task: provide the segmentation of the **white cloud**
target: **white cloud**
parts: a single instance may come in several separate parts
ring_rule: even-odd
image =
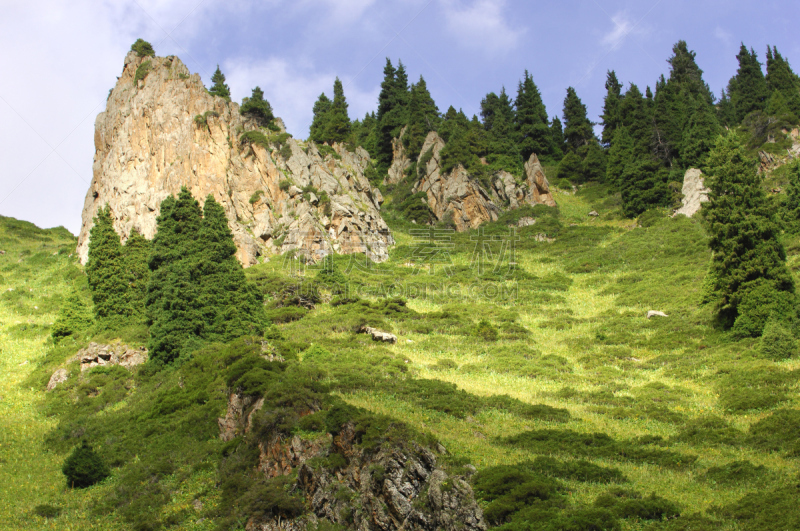
[[[290,62],[281,58],[272,57],[265,60],[255,61],[249,58],[239,58],[226,61],[223,66],[234,100],[240,100],[245,96],[249,96],[252,88],[258,86],[262,88],[276,115],[283,119],[288,131],[297,137],[306,137],[312,118],[313,104],[322,92],[333,98],[332,90],[336,74],[331,72],[318,72],[311,63]],[[345,87],[345,96],[349,105],[349,115],[351,119],[362,118],[365,113],[375,108],[380,88],[377,86],[367,91],[360,89],[347,78],[340,78]]]
[[[714,33],[714,37],[721,41],[726,45],[730,45],[732,42],[732,37],[731,33],[730,33],[719,26],[716,26]]]
[[[442,5],[448,30],[463,47],[481,50],[491,54],[510,51],[516,47],[524,31],[515,29],[510,26],[504,15],[505,0],[475,0],[465,6],[457,0],[442,0]]]
[[[619,47],[629,35],[634,34],[640,35],[645,33],[644,29],[633,20],[626,11],[621,11],[610,17],[614,27],[602,36],[600,41],[602,45],[613,49]]]

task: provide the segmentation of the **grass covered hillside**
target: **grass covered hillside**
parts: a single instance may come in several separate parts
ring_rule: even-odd
[[[148,343],[147,327],[93,322],[86,278],[72,255],[75,239],[62,229],[41,230],[13,219],[0,218],[0,361],[3,369],[0,384],[0,529],[243,529],[250,519],[308,519],[311,500],[305,498],[296,472],[274,478],[259,471],[259,445],[293,438],[324,450],[313,461],[313,470],[350,470],[355,454],[338,452],[327,433],[340,437],[347,425],[353,426],[354,444],[364,455],[380,455],[382,448],[432,447],[439,466],[453,477],[467,477],[489,527],[505,529],[796,529],[799,525],[800,411],[797,345],[775,355],[767,330],[763,339],[740,339],[713,326],[712,307],[700,304],[711,255],[703,219],[672,218],[655,209],[632,221],[621,215],[620,197],[601,184],[585,184],[576,193],[555,191],[559,209],[526,208],[504,214],[499,221],[460,235],[389,219],[398,242],[388,262],[368,266],[353,256],[337,256],[323,265],[299,269],[295,260],[278,258],[245,271],[264,299],[263,336],[201,345],[169,366],[148,363],[138,368],[98,367],[82,373],[72,356],[91,341],[142,346]],[[86,489],[69,488],[60,469],[66,458],[86,441],[110,470],[108,478]],[[366,515],[364,492],[350,490],[345,481],[331,502],[333,516],[308,528],[345,529]],[[221,441],[219,423],[233,391],[248,400],[264,398],[264,407],[252,416],[248,430]],[[51,338],[60,308],[70,296],[87,321],[56,342]],[[800,238],[783,236],[793,276],[800,262]],[[379,343],[359,331],[366,325],[397,335],[397,344]],[[52,392],[44,389],[57,368],[66,368],[69,378]],[[382,482],[383,468],[374,464],[363,481]],[[520,217],[535,217],[537,223],[510,231]],[[663,311],[668,317],[645,318],[649,310]]]

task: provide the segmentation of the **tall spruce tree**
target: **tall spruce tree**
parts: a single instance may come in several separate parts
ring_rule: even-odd
[[[210,194],[206,199],[203,209],[203,217],[197,239],[198,248],[196,265],[194,269],[199,285],[199,302],[202,309],[203,325],[202,340],[207,341],[215,341],[226,342],[245,335],[254,335],[262,332],[264,319],[262,297],[255,286],[246,279],[242,266],[235,257],[236,249],[223,207]]]
[[[119,236],[113,226],[113,219],[110,207],[106,206],[99,210],[90,233],[88,259],[85,269],[94,307],[96,318],[103,320],[114,319],[131,315],[131,310],[128,289],[128,275]]]
[[[331,100],[322,92],[313,107],[313,119],[310,128],[310,134],[309,138],[316,143],[321,144],[326,141],[326,134],[328,119],[332,104]]]
[[[325,132],[326,141],[330,143],[346,141],[349,136],[351,128],[351,123],[348,114],[348,105],[345,97],[342,83],[337,76],[334,83],[333,92],[334,96],[331,105],[326,121]]]
[[[614,131],[608,152],[605,175],[607,183],[615,190],[620,190],[623,173],[627,164],[633,163],[637,155],[635,151],[635,145],[627,128],[623,127],[619,127]]]
[[[568,147],[576,150],[582,146],[587,145],[593,137],[592,123],[588,120],[587,115],[586,107],[581,101],[573,87],[568,87],[563,107],[564,125],[563,133]]]
[[[683,167],[701,168],[704,164],[706,156],[713,146],[716,138],[720,132],[720,128],[713,107],[704,101],[696,99],[688,122],[686,132],[682,135],[680,159]]]
[[[487,135],[488,148],[486,157],[490,167],[495,171],[505,170],[513,174],[520,175],[523,170],[523,163],[515,137],[514,125],[515,117],[513,102],[503,87],[499,96],[493,93],[488,94],[481,102],[481,114]]]
[[[726,90],[724,88],[716,105],[716,113],[719,124],[724,127],[730,127],[736,124],[736,117],[735,110]]]
[[[203,308],[200,299],[200,284],[194,266],[196,262],[197,246],[196,242],[202,219],[201,208],[185,186],[176,199],[171,196],[162,201],[157,222],[157,231],[153,240],[149,264],[151,272],[146,302],[146,308],[150,331],[148,346],[151,360],[156,363],[167,364],[200,345],[204,330]]]
[[[515,126],[520,153],[524,161],[528,160],[532,153],[536,153],[540,158],[549,159],[553,157],[555,151],[550,130],[547,112],[539,91],[527,69],[523,80],[519,82],[517,97],[515,102],[516,112]]]
[[[779,240],[779,229],[757,172],[756,160],[749,157],[743,144],[734,132],[719,137],[708,157],[706,184],[710,190],[708,203],[704,205],[705,217],[708,222],[709,244],[713,254],[706,284],[706,300],[714,303],[717,318],[724,327],[733,329],[741,336],[759,336],[770,317],[790,318],[796,314],[793,279],[785,263],[785,251]]]
[[[567,146],[565,140],[564,131],[561,120],[556,116],[554,116],[550,124],[551,135],[557,153],[563,154],[567,149]]]
[[[618,81],[615,71],[607,71],[607,77],[605,87],[607,92],[604,101],[603,113],[601,116],[603,128],[601,140],[603,144],[608,145],[611,143],[614,133],[621,124],[620,106],[622,98],[622,84]]]
[[[796,234],[800,233],[800,162],[794,161],[788,173],[788,182],[786,188],[786,194],[782,208],[783,225],[785,230],[792,234]]]
[[[218,64],[217,67],[211,78],[212,86],[208,91],[212,95],[221,97],[230,102],[230,90],[227,84],[225,84],[226,79],[224,75],[221,71]]]
[[[667,205],[669,198],[669,190],[667,185],[669,170],[649,156],[633,160],[627,163],[619,179],[619,188],[621,193],[623,212],[627,217],[635,217],[649,209]]]
[[[427,134],[431,131],[437,129],[439,121],[439,111],[427,88],[424,78],[420,76],[419,81],[411,87],[408,114],[408,128],[403,140],[410,160],[416,160],[419,155]]]
[[[391,164],[393,155],[392,140],[400,134],[402,127],[407,123],[407,105],[408,95],[407,76],[404,65],[399,61],[398,69],[394,68],[388,57],[384,71],[384,79],[381,85],[381,91],[379,95],[378,109],[376,117],[377,123],[377,160],[380,174],[385,172]]]
[[[742,42],[737,58],[739,65],[736,76],[729,81],[728,93],[735,111],[737,123],[741,123],[745,116],[755,111],[763,111],[766,106],[768,94],[766,81],[756,53],[752,48],[749,52]]]
[[[788,111],[794,115],[795,119],[800,116],[800,79],[792,70],[789,64],[778,51],[776,47],[771,48],[767,46],[767,72],[765,80],[771,102],[777,95],[784,100]],[[770,114],[776,114],[769,109]]]
[[[128,296],[131,315],[142,318],[145,314],[145,303],[150,273],[148,266],[148,260],[151,248],[151,242],[142,236],[138,230],[133,229],[122,249],[123,261],[128,279]]]

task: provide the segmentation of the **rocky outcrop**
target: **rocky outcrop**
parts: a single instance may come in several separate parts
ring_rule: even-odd
[[[682,191],[683,196],[681,208],[677,209],[673,216],[676,216],[681,214],[686,216],[691,217],[699,211],[703,203],[708,201],[708,196],[709,190],[704,186],[702,170],[692,168],[686,171],[683,184]]]
[[[393,334],[386,332],[381,331],[377,329],[371,327],[365,326],[360,329],[360,333],[369,334],[374,341],[387,342],[385,343],[396,344],[397,342],[397,336]]]
[[[489,191],[460,165],[447,173],[443,173],[440,151],[445,147],[445,143],[436,132],[430,132],[426,138],[417,161],[417,171],[420,179],[413,188],[413,193],[426,192],[428,206],[438,220],[451,221],[458,232],[477,227],[486,222],[497,220],[503,209],[515,209],[525,205],[544,204],[550,206],[556,205],[549,189],[549,184],[538,159],[534,153],[525,165],[525,179],[519,183],[512,174],[504,171],[497,172],[491,179],[491,186]],[[398,153],[399,159],[395,159],[399,166],[406,165],[407,158],[404,151]]]
[[[394,185],[403,180],[406,171],[411,164],[411,161],[408,156],[403,141],[403,137],[407,128],[404,126],[398,138],[392,139],[392,148],[393,154],[392,163],[388,171],[387,176],[384,180],[384,184]]]
[[[365,253],[374,261],[386,260],[393,239],[379,212],[383,199],[363,175],[370,158],[363,148],[351,153],[339,144],[323,153],[316,147],[258,127],[257,123],[239,114],[239,105],[209,94],[197,74],[190,74],[186,66],[176,57],[141,58],[130,52],[126,58],[124,69],[108,98],[107,107],[96,119],[93,179],[86,196],[77,252],[84,263],[87,257],[89,233],[97,210],[107,203],[111,208],[115,228],[125,240],[134,228],[150,239],[154,234],[161,201],[186,186],[202,204],[209,194],[223,205],[238,249],[237,257],[246,267],[256,263],[261,256],[295,250],[313,260],[330,253]],[[252,132],[249,140],[241,134]]]
[[[60,384],[64,382],[68,379],[68,373],[66,369],[60,368],[54,372],[49,380],[46,390],[50,391],[56,388]]]
[[[85,371],[98,366],[113,365],[119,365],[128,369],[142,364],[146,362],[148,358],[148,353],[145,347],[133,348],[123,344],[99,344],[92,341],[87,347],[78,351],[78,352],[70,361],[79,361],[81,365],[81,372]]]
[[[260,455],[258,469],[267,479],[294,474],[292,490],[303,495],[311,509],[311,514],[295,520],[272,518],[261,519],[251,518],[245,527],[249,531],[314,529],[319,521],[325,520],[348,529],[371,531],[417,530],[424,531],[445,530],[483,531],[487,529],[481,509],[476,502],[471,488],[463,476],[451,476],[438,465],[437,457],[431,450],[411,441],[385,442],[368,452],[357,444],[354,425],[347,422],[335,436],[325,434],[313,439],[296,436],[289,439],[276,438],[259,443]],[[243,406],[243,398],[232,398],[232,409],[241,411],[235,433],[246,433],[249,429],[249,418],[261,405]],[[326,465],[326,461],[338,463],[336,469]]]

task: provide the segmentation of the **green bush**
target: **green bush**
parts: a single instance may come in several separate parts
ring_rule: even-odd
[[[719,467],[710,467],[699,479],[714,485],[724,486],[749,483],[759,479],[765,479],[769,474],[769,470],[763,465],[756,466],[746,459],[742,461],[735,461]]]
[[[107,466],[100,456],[98,456],[85,440],[80,446],[75,448],[69,457],[65,460],[62,471],[66,478],[68,487],[73,488],[86,488],[100,482],[109,476],[110,472]]]
[[[45,518],[56,518],[61,514],[61,509],[57,507],[50,505],[45,504],[43,505],[38,505],[34,508],[33,512],[38,516]]]
[[[498,338],[498,333],[497,329],[491,323],[486,320],[481,320],[477,326],[474,335],[486,341],[496,341]]]
[[[155,57],[155,51],[150,43],[140,38],[139,37],[131,47],[131,51],[135,52],[139,57]]]
[[[138,86],[138,82],[141,80],[144,80],[149,73],[152,65],[150,60],[146,60],[140,64],[137,68],[135,73],[133,82],[134,86]]]
[[[783,409],[774,412],[750,426],[747,442],[758,449],[770,451],[786,451],[789,455],[800,456],[800,411],[795,409]]]
[[[262,196],[264,195],[264,191],[262,190],[258,190],[252,194],[249,200],[249,204],[253,205],[261,200]]]
[[[92,325],[92,314],[87,301],[84,301],[80,296],[77,291],[73,291],[66,299],[64,303],[61,307],[52,328],[51,335],[56,343],[67,336],[75,336],[87,330]]]
[[[279,183],[279,189],[284,192],[288,191],[291,185],[290,181],[286,180],[287,179],[282,179]]]
[[[788,330],[775,318],[771,318],[764,327],[764,331],[759,344],[759,353],[762,358],[778,361],[792,357],[797,351],[797,342]]]

